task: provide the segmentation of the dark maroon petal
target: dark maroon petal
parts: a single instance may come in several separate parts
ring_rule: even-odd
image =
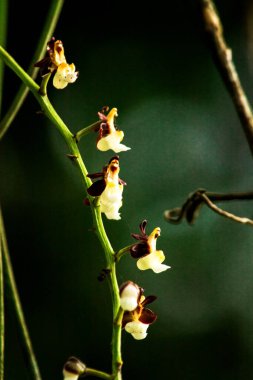
[[[147,223],[147,220],[143,220],[140,225],[139,227],[141,232],[144,236],[146,236],[146,232],[145,231]]]
[[[149,254],[150,253],[150,249],[149,245],[145,242],[141,242],[134,245],[130,248],[130,253],[133,258],[140,258],[145,256]]]
[[[109,160],[108,164],[109,164],[114,160],[115,160],[119,161],[119,157],[120,156],[116,155],[114,156]]]
[[[153,295],[149,295],[151,296],[147,296],[141,304],[143,305],[141,306],[144,306],[153,302],[157,299],[157,297]]]
[[[102,179],[93,183],[87,190],[88,194],[92,196],[100,196],[104,190],[106,186],[106,183],[104,179]]]
[[[149,309],[144,308],[140,317],[139,316],[139,321],[140,321],[145,324],[150,324],[154,323],[157,318],[157,316],[154,312]]]
[[[145,241],[149,238],[148,237],[144,237],[144,236],[140,234],[136,234],[132,233],[131,236],[137,240]]]
[[[106,122],[107,121],[107,117],[104,113],[100,112],[98,112],[98,115],[101,120]]]
[[[93,179],[101,177],[104,177],[104,173],[98,172],[99,173],[95,173],[87,174],[87,177]]]

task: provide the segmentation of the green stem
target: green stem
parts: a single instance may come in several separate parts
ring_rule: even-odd
[[[42,59],[44,56],[47,42],[50,40],[53,34],[59,18],[64,2],[64,0],[52,0],[50,3],[50,7],[46,21],[32,61],[27,73],[34,79],[36,78],[39,69],[34,67],[34,63]],[[22,84],[13,101],[10,107],[0,123],[0,140],[4,136],[14,119],[22,105],[28,93],[29,89],[26,84]],[[4,46],[4,42],[0,40],[0,45]],[[5,0],[0,0],[0,4],[5,3]],[[0,74],[0,87],[1,85],[1,72]],[[1,68],[1,60],[0,62],[0,70]],[[1,19],[0,21],[0,28],[1,26]],[[1,88],[0,93],[1,95]]]
[[[8,9],[8,0],[1,0],[0,3],[0,45],[5,46],[6,42],[7,27]],[[3,88],[4,68],[4,62],[0,60],[0,115],[1,117],[2,100]]]
[[[23,343],[27,353],[27,362],[29,363],[29,367],[34,380],[41,380],[41,376],[35,355],[33,349],[31,341],[23,312],[20,299],[15,281],[14,275],[8,249],[7,241],[4,226],[2,214],[0,209],[0,229],[3,251],[3,264],[6,277],[6,285],[9,289],[15,312],[18,322],[20,330]]]
[[[99,126],[101,122],[101,120],[99,120],[90,125],[84,128],[76,133],[75,136],[76,141],[79,142],[82,137],[88,134],[93,131],[95,131]]]
[[[7,65],[14,71],[29,88],[32,92],[41,106],[44,113],[52,122],[56,127],[62,136],[70,151],[70,155],[73,159],[80,173],[82,181],[86,190],[92,184],[91,180],[87,177],[88,173],[78,148],[76,140],[74,136],[56,112],[49,100],[47,96],[41,96],[39,92],[39,87],[25,72],[9,54],[4,49],[0,47],[0,57],[2,57]],[[88,196],[90,202],[94,226],[96,232],[99,240],[105,253],[106,263],[110,273],[108,277],[110,285],[113,308],[113,319],[114,321],[120,308],[119,289],[116,274],[116,266],[114,258],[114,252],[107,235],[104,227],[100,210],[100,207],[92,202],[92,198]],[[112,367],[113,373],[116,373],[114,380],[121,380],[121,372],[119,368],[119,363],[122,363],[119,345],[119,339],[121,331],[118,326],[113,323],[112,346]]]
[[[120,250],[114,254],[115,259],[116,263],[119,262],[120,259],[127,253],[129,253],[129,251],[133,245],[133,244],[130,245],[125,247]]]
[[[4,296],[3,275],[3,231],[1,228],[1,224],[0,225],[0,380],[4,380],[4,358],[5,338],[5,320],[4,301]],[[0,222],[1,223],[1,219]]]
[[[108,380],[112,380],[113,379],[112,375],[105,373],[105,372],[90,368],[87,367],[85,370],[85,377],[88,376],[93,376],[104,379]]]

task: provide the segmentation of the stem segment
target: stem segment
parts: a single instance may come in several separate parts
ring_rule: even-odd
[[[232,58],[232,50],[227,45],[224,37],[222,23],[220,19],[214,3],[212,0],[199,0],[201,8],[205,28],[210,38],[211,48],[214,55],[215,61],[233,101],[249,145],[252,155],[253,153],[253,116],[251,107],[243,88]]]
[[[13,304],[20,330],[21,336],[22,341],[24,345],[26,351],[27,361],[29,365],[29,368],[34,380],[42,380],[36,358],[33,349],[31,341],[22,308],[20,299],[15,281],[14,275],[9,254],[7,243],[2,215],[1,210],[0,211],[0,230],[2,247],[3,259],[4,272],[6,277],[6,287],[8,287],[10,291],[10,297]]]

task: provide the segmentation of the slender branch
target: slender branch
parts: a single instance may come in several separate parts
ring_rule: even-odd
[[[5,341],[5,319],[4,300],[4,294],[3,273],[3,232],[1,228],[1,224],[0,225],[0,380],[4,380],[4,361]],[[0,222],[1,223],[1,219]]]
[[[84,376],[86,377],[90,376],[94,376],[100,378],[108,380],[112,380],[113,378],[113,376],[102,371],[101,371],[87,367],[86,367]]]
[[[86,190],[92,184],[91,180],[87,177],[88,173],[78,148],[76,140],[74,136],[56,112],[46,95],[42,96],[39,92],[39,87],[25,72],[9,54],[4,49],[0,47],[0,56],[5,62],[20,78],[27,85],[34,95],[41,106],[43,113],[49,118],[59,131],[70,151],[69,157],[74,160],[75,165],[78,169],[81,176],[82,182]],[[105,253],[107,267],[111,270],[108,276],[110,286],[113,308],[113,321],[118,313],[120,303],[119,296],[119,291],[116,274],[116,265],[114,259],[114,251],[112,247],[105,231],[99,206],[94,203],[91,196],[87,195],[90,202],[94,226],[96,233]],[[114,379],[117,380],[121,380],[121,373],[118,369],[119,355],[119,350],[117,346],[119,343],[119,335],[118,326],[113,325],[112,348],[112,367],[113,373],[117,373]]]
[[[248,100],[242,86],[232,58],[232,50],[228,47],[224,38],[222,24],[213,1],[211,0],[199,0],[200,4],[205,28],[210,38],[211,48],[218,68],[222,76],[228,91],[231,96],[242,125],[245,134],[252,154],[253,154],[253,114]]]
[[[7,24],[8,16],[8,0],[1,0],[0,3],[0,45],[5,46],[6,44]],[[2,100],[4,72],[4,62],[0,60],[0,116],[1,118]]]
[[[204,194],[202,194],[202,198],[209,208],[213,209],[212,210],[220,215],[230,219],[237,222],[244,224],[248,224],[253,226],[253,220],[243,217],[239,217],[222,209],[218,207]]]
[[[127,253],[129,253],[129,251],[133,245],[133,244],[130,245],[125,247],[120,250],[114,254],[115,258],[115,261],[118,262],[119,262],[120,259]]]
[[[223,194],[219,193],[209,192],[203,189],[199,189],[194,192],[190,194],[185,203],[180,207],[165,211],[164,216],[167,221],[172,223],[177,224],[181,222],[184,217],[189,224],[193,224],[196,218],[198,217],[199,211],[203,204],[204,203],[210,208],[214,211],[220,215],[228,218],[237,222],[245,224],[253,225],[253,221],[248,218],[243,217],[239,217],[233,214],[219,208],[211,201],[218,202],[222,201],[247,200],[253,200],[253,192],[246,192]]]
[[[24,345],[26,351],[27,361],[29,364],[29,368],[34,379],[35,380],[41,380],[41,376],[35,355],[33,349],[31,341],[23,312],[21,303],[16,284],[9,254],[7,242],[1,210],[0,211],[0,231],[2,244],[3,262],[6,286],[10,291],[10,297],[14,307],[15,312],[19,326],[22,341]]]
[[[34,55],[28,70],[27,72],[34,80],[36,77],[38,72],[38,68],[34,67],[34,63],[42,59],[44,55],[47,42],[49,41],[53,34],[59,18],[64,2],[64,0],[52,0],[50,3],[50,7],[45,24]],[[16,116],[24,101],[28,93],[29,89],[26,84],[22,84],[5,116],[0,123],[0,141],[5,134]],[[4,42],[0,41],[0,45],[4,46]],[[1,4],[5,2],[5,0],[0,1]],[[0,84],[1,82],[1,76],[0,78]],[[0,63],[1,66],[1,60]]]
[[[75,138],[78,143],[82,137],[86,135],[92,131],[94,131],[98,128],[99,128],[100,123],[101,125],[101,120],[99,120],[95,122],[79,131],[75,134]]]

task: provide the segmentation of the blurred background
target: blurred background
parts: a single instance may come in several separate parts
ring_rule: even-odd
[[[115,251],[134,242],[130,234],[138,231],[139,222],[148,219],[147,232],[160,225],[162,233],[156,246],[166,254],[165,262],[172,269],[157,275],[150,271],[138,272],[135,260],[127,256],[122,259],[118,267],[119,283],[130,279],[144,288],[146,295],[155,294],[159,298],[150,306],[158,315],[157,322],[149,328],[147,339],[137,342],[128,334],[123,332],[122,348],[124,361],[123,379],[188,379],[247,380],[253,376],[253,239],[252,228],[224,219],[204,207],[194,226],[168,224],[163,217],[164,210],[182,205],[189,193],[200,187],[218,192],[252,191],[253,179],[252,157],[235,110],[213,61],[205,39],[196,1],[140,3],[131,1],[121,3],[113,1],[83,3],[66,1],[54,36],[64,42],[67,61],[75,64],[81,76],[64,90],[56,90],[50,81],[48,90],[51,101],[71,131],[75,132],[97,120],[97,112],[105,105],[118,108],[117,126],[125,132],[124,142],[132,151],[120,153],[121,178],[127,182],[120,221],[103,220]],[[76,355],[90,367],[110,371],[111,310],[108,283],[96,280],[105,263],[101,248],[94,234],[90,210],[83,203],[85,192],[77,170],[67,157],[68,149],[52,123],[38,113],[40,107],[30,94],[0,145],[0,196],[12,262],[27,322],[43,379],[60,380],[63,365],[70,355]],[[226,39],[233,52],[234,60],[250,102],[253,98],[253,1],[219,0],[216,4],[223,21]],[[10,0],[7,49],[24,69],[29,66],[51,1],[43,1],[37,5]],[[15,316],[7,300],[6,380],[30,380],[20,345]],[[89,172],[99,171],[115,153],[98,151],[95,144],[96,134],[91,134],[81,140],[79,145]],[[3,111],[7,110],[20,84],[19,79],[6,68]],[[252,201],[219,205],[241,216],[253,217]]]

